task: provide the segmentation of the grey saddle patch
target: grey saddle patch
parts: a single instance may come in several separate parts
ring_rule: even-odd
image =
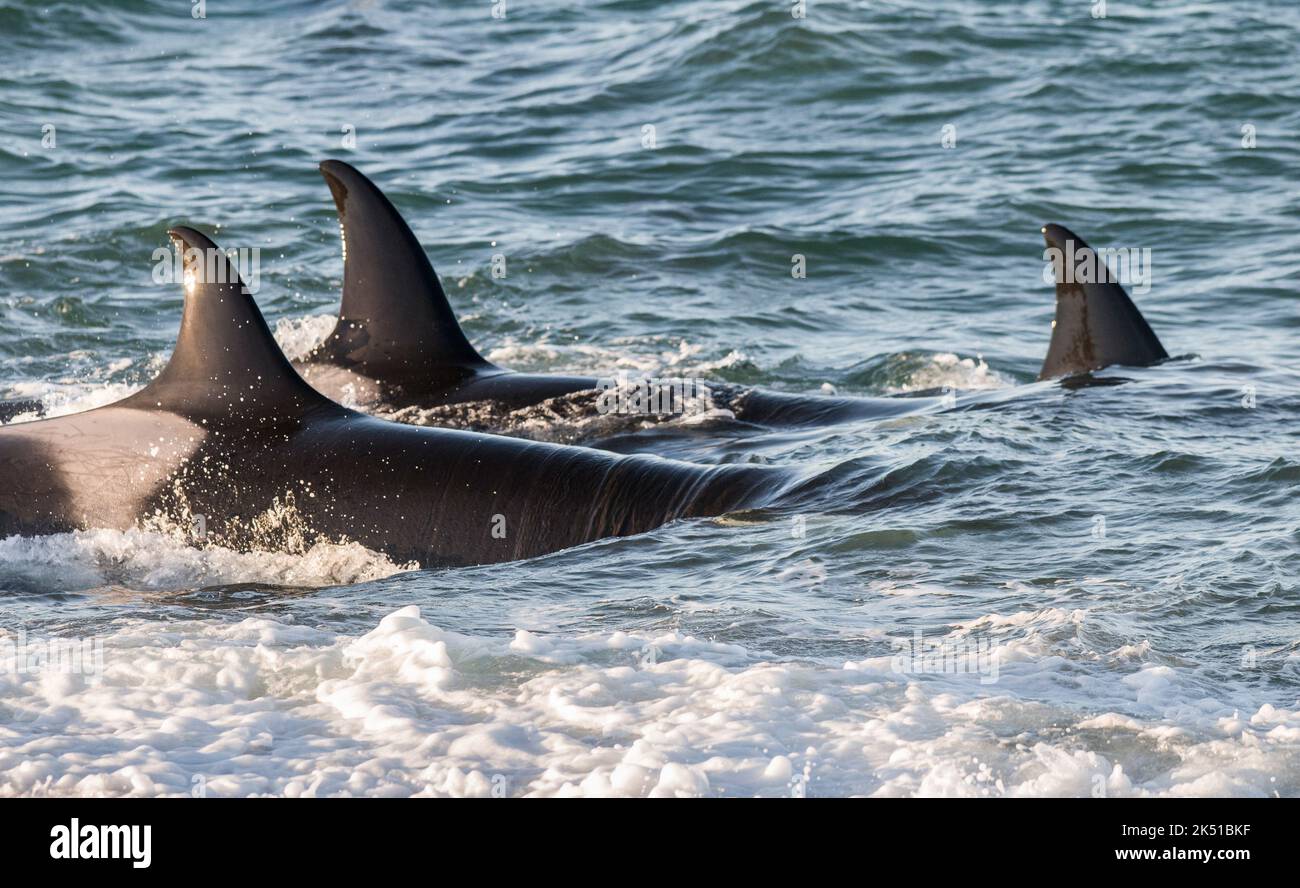
[[[679,413],[621,413],[600,411],[602,390],[593,389],[565,394],[513,410],[496,401],[467,402],[424,408],[413,406],[392,410],[377,410],[374,414],[382,418],[408,424],[503,434],[524,439],[560,443],[572,443],[625,433],[666,424],[732,420],[743,402],[746,390],[741,386],[709,384],[710,404],[695,405],[695,409]]]

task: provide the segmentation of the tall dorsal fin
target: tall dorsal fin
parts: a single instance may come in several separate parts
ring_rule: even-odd
[[[375,376],[395,381],[410,377],[426,381],[440,377],[460,377],[493,366],[477,353],[461,329],[434,270],[414,234],[386,196],[365,176],[343,161],[326,160],[319,167],[330,188],[338,211],[343,242],[344,280],[340,314],[334,332],[313,356],[368,370]]]
[[[145,409],[167,409],[202,421],[269,421],[294,420],[310,407],[332,404],[304,381],[285,358],[231,260],[205,235],[189,227],[178,227],[167,232],[182,257],[184,297],[183,317],[174,351],[166,367],[146,388],[129,398],[129,406]]]
[[[1123,288],[1116,282],[1078,282],[1070,257],[1076,263],[1082,259],[1095,263],[1094,268],[1104,272],[1105,266],[1084,240],[1062,226],[1051,224],[1042,229],[1048,249],[1055,249],[1063,261],[1055,263],[1056,279],[1056,308],[1050,345],[1038,379],[1043,379],[1090,371],[1113,365],[1148,366],[1169,357],[1164,348]]]

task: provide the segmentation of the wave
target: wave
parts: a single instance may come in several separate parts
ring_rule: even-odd
[[[296,551],[241,551],[214,545],[196,547],[176,533],[138,529],[123,531],[95,529],[37,537],[12,536],[0,539],[0,583],[7,591],[39,591],[57,589],[69,593],[109,588],[139,591],[171,591],[240,583],[255,583],[297,588],[312,588],[372,581],[410,569],[355,543],[317,541]]]
[[[519,628],[510,639],[450,632],[431,624],[414,605],[392,612],[364,635],[346,635],[265,618],[219,621],[129,622],[96,639],[103,668],[73,675],[23,671],[12,637],[0,637],[0,691],[4,693],[6,743],[0,750],[0,795],[565,796],[778,796],[805,795],[1044,796],[1271,795],[1295,790],[1297,772],[1291,750],[1300,737],[1300,711],[1265,704],[1245,713],[1203,695],[1189,676],[1167,666],[1136,662],[1120,676],[1104,676],[1031,635],[1002,643],[1001,675],[995,685],[963,674],[905,674],[894,656],[844,662],[840,668],[776,660],[758,651],[672,632],[539,635]],[[1085,617],[1048,611],[972,622],[997,627],[1074,624]],[[1062,685],[1087,699],[1088,710],[1040,699]]]

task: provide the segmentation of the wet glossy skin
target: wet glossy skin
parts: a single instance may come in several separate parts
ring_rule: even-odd
[[[391,424],[341,407],[312,390],[288,365],[243,285],[197,283],[189,288],[178,344],[169,365],[150,386],[115,405],[70,416],[0,428],[0,535],[52,533],[84,527],[128,528],[161,514],[183,525],[201,515],[206,533],[237,543],[284,530],[261,525],[292,497],[294,525],[310,537],[347,538],[394,558],[427,566],[486,563],[532,557],[605,537],[639,533],[680,517],[713,515],[771,501],[791,480],[787,472],[759,467],[705,467],[645,456],[627,456],[480,434]],[[174,234],[189,246],[216,249],[202,234],[183,228]]]
[[[1114,282],[1079,283],[1065,278],[1070,256],[1096,258],[1092,248],[1077,235],[1060,225],[1047,225],[1042,230],[1047,247],[1062,258],[1062,268],[1057,268],[1056,311],[1049,350],[1038,378],[1045,379],[1096,370],[1112,365],[1148,366],[1169,358],[1165,349],[1122,287]]]
[[[332,399],[395,412],[411,406],[423,409],[479,401],[492,401],[514,410],[556,397],[600,387],[596,378],[516,373],[489,363],[477,353],[461,330],[437,276],[418,241],[396,209],[372,182],[348,164],[331,159],[320,166],[334,198],[343,235],[344,281],[340,317],[330,338],[295,366],[312,385]],[[737,419],[759,425],[788,426],[891,417],[937,407],[941,399],[854,398],[794,395],[748,388],[732,407]]]
[[[477,401],[491,401],[515,410],[556,397],[599,387],[599,379],[515,373],[493,365],[478,354],[463,333],[428,257],[397,210],[369,179],[346,163],[331,159],[320,166],[334,198],[343,235],[344,285],[339,321],[329,339],[296,366],[305,378],[330,398],[395,412],[411,406],[423,409]],[[1057,285],[1057,320],[1040,379],[1093,371],[1112,364],[1147,366],[1168,356],[1123,289],[1115,284]],[[728,405],[738,420],[771,427],[821,425],[864,419],[880,419],[939,409],[947,405],[939,398],[863,398],[789,394],[747,388]],[[1061,226],[1049,225],[1042,230],[1050,248],[1074,238],[1080,250],[1088,246]]]
[[[129,528],[160,510],[185,525],[201,514],[208,532],[221,539],[239,539],[249,521],[292,495],[298,518],[313,535],[354,540],[399,561],[414,561],[426,566],[488,563],[532,557],[609,536],[636,534],[681,517],[712,515],[767,501],[789,481],[785,472],[757,467],[703,467],[645,456],[627,456],[466,432],[401,426],[323,403],[293,420],[257,427],[229,424],[212,427],[169,412],[120,405],[0,430],[0,535],[51,533],[86,527]]]

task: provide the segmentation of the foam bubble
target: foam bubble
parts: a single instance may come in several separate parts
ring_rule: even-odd
[[[17,415],[10,422],[17,423],[78,413],[115,403],[138,391],[162,370],[168,358],[168,352],[156,353],[140,361],[124,357],[104,364],[93,352],[80,351],[69,354],[69,362],[76,368],[67,376],[54,380],[30,380],[5,383],[4,399],[30,399],[43,405],[44,415],[32,412]]]
[[[311,351],[324,342],[334,328],[337,320],[335,315],[314,315],[298,318],[282,318],[277,321],[273,334],[277,342],[286,356],[290,361],[297,361],[306,357]]]
[[[103,639],[103,671],[94,677],[22,673],[0,638],[0,795],[230,795],[629,796],[952,795],[967,796],[1267,794],[1296,791],[1300,711],[1267,705],[1234,719],[1228,707],[1202,697],[1194,708],[1141,699],[1163,681],[1159,667],[1138,668],[1133,679],[1078,690],[1103,710],[1085,719],[1069,707],[1035,700],[1035,689],[1081,679],[1055,655],[1028,655],[1006,666],[1006,687],[985,687],[966,676],[909,676],[890,670],[887,657],[835,666],[773,659],[771,655],[671,632],[546,635],[520,630],[511,637],[471,636],[439,629],[412,606],[391,613],[364,635],[346,635],[266,618],[117,624]],[[1143,718],[1118,714],[1118,708],[1143,711]],[[1100,730],[1106,737],[1089,745],[1087,735]]]
[[[892,394],[938,389],[975,390],[1004,388],[1013,383],[989,367],[981,356],[974,358],[963,358],[951,353],[939,353],[930,356],[922,366],[915,370],[900,384],[888,387],[887,391]]]
[[[410,569],[356,543],[315,543],[299,554],[266,551],[240,552],[218,546],[195,547],[173,534],[135,529],[123,531],[101,529],[34,537],[11,536],[0,540],[0,576],[41,587],[73,591],[95,589],[111,585],[143,591],[164,590],[236,583],[260,583],[291,586],[316,587],[370,581]]]
[[[556,344],[544,341],[524,343],[509,339],[490,351],[487,356],[490,361],[512,369],[530,372],[561,372],[598,377],[613,377],[621,370],[642,376],[683,376],[702,375],[746,362],[748,358],[741,352],[733,350],[723,357],[713,360],[701,359],[703,346],[682,340],[672,347],[653,352],[645,352],[645,339],[615,341],[612,348],[588,344]]]

